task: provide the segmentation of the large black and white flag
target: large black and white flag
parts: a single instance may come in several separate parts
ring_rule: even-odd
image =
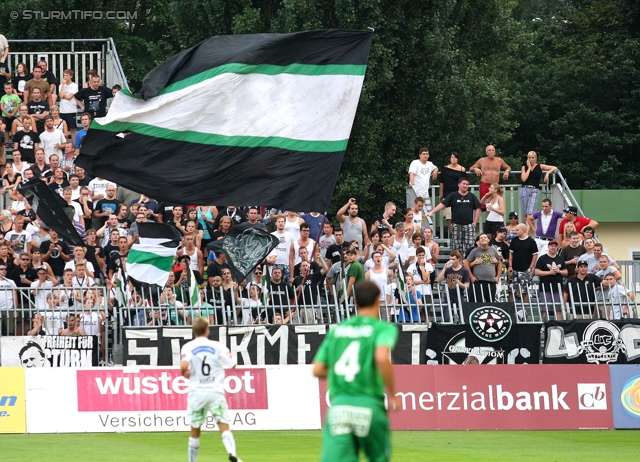
[[[288,34],[264,34],[212,37],[160,64],[144,78],[142,89],[136,96],[122,90],[115,98],[107,116],[94,121],[84,141],[77,164],[88,168],[94,174],[136,191],[143,191],[155,199],[179,203],[252,205],[258,202],[287,210],[326,210],[333,192],[353,123],[366,69],[373,33],[368,31],[319,30]]]

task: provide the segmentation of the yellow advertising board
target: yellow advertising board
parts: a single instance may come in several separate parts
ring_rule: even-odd
[[[24,368],[20,367],[0,367],[0,433],[26,433],[26,428],[25,380]]]

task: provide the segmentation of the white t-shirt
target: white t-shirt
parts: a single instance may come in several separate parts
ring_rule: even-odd
[[[428,161],[424,165],[419,159],[415,159],[417,160],[412,161],[409,168],[409,173],[414,173],[414,183],[415,181],[414,189],[416,193],[419,191],[428,193],[430,182],[431,175],[436,168],[436,167],[432,162]]]
[[[9,242],[9,244],[14,252],[18,254],[22,252],[27,252],[29,244],[32,240],[31,234],[25,230],[18,232],[12,230],[5,234],[5,240]]]
[[[83,307],[82,300],[76,299],[76,292],[75,287],[67,287],[62,284],[57,286],[59,290],[59,296],[60,308],[65,309],[69,308],[74,309],[78,309]]]
[[[291,245],[296,239],[291,233],[284,231],[281,233],[277,231],[270,233],[279,239],[279,243],[274,250],[276,257],[276,264],[289,265],[289,258]]]
[[[75,261],[76,260],[72,259],[71,260],[65,263],[65,265],[64,269],[70,269],[74,271],[75,273],[76,266]],[[88,261],[85,260],[85,266],[86,270],[93,273],[94,272],[94,268],[92,263]]]
[[[409,266],[406,271],[406,277],[412,277],[414,281],[422,281],[422,277],[418,269],[415,263]],[[417,291],[421,292],[424,295],[431,295],[432,293],[431,285],[427,284],[416,284],[415,286]],[[433,266],[429,263],[425,261],[425,271],[433,274]]]
[[[13,164],[14,172],[19,173],[20,173],[24,180],[24,171],[31,166],[30,165],[30,164],[26,162],[23,162],[22,165],[22,169],[20,170],[17,168],[15,164]]]
[[[202,390],[204,391],[223,394],[224,388],[225,368],[233,368],[236,364],[228,348],[219,342],[210,340],[204,337],[198,337],[183,346],[181,350],[181,361],[188,361],[190,372],[190,392]]]
[[[73,221],[78,222],[80,222],[80,217],[84,215],[82,208],[82,207],[79,203],[72,201],[70,205],[72,206],[74,210],[74,214]],[[62,196],[62,189],[60,192],[60,196]]]
[[[11,309],[15,308],[14,299],[14,290],[16,287],[15,281],[0,276],[0,309]]]
[[[60,97],[59,101],[60,109],[60,114],[76,114],[78,109],[76,101],[73,97],[71,99],[67,100],[61,97]],[[65,93],[69,93],[74,94],[78,92],[78,85],[74,82],[72,82],[68,85],[63,82],[59,86],[59,94],[62,95]]]
[[[100,333],[101,317],[99,313],[95,311],[90,312],[83,312],[78,321],[78,317],[77,320],[78,326],[83,329],[87,335],[99,335]]]
[[[38,313],[44,317],[43,328],[47,335],[59,335],[59,329],[64,327],[64,323],[67,318],[68,314],[67,312],[64,312],[59,309],[55,309],[42,312]]]
[[[262,306],[261,301],[243,298],[241,300],[242,314],[243,312],[242,324],[246,325],[250,324],[253,317],[251,312],[253,308],[259,308]]]
[[[17,201],[12,201],[10,208],[10,210],[14,210],[17,212],[19,212],[25,210],[26,208],[24,201],[20,200],[15,200]]]
[[[117,186],[116,184],[110,181],[103,179],[99,178],[95,178],[89,182],[88,188],[93,195],[101,195],[106,197],[106,189],[108,185]]]
[[[53,153],[59,156],[62,156],[62,148],[55,148],[55,144],[63,144],[67,142],[67,141],[62,132],[54,128],[53,131],[50,132],[46,130],[39,134],[40,140],[39,147],[43,148],[45,152],[45,158],[48,165],[50,162],[50,157]]]
[[[91,287],[95,285],[95,283],[94,279],[86,275],[85,274],[84,278],[80,279],[76,276],[73,277],[72,282],[73,286],[76,287],[87,288]]]
[[[53,288],[53,284],[51,280],[46,280],[41,284],[37,281],[32,282],[30,286],[33,289],[42,289],[40,290],[34,290],[34,300],[35,308],[40,309],[45,309],[47,306],[46,300],[47,296],[52,293],[51,288]]]

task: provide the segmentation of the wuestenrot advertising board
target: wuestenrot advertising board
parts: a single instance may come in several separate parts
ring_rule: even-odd
[[[134,432],[157,431],[188,431],[187,412],[188,380],[182,377],[178,368],[171,367],[129,368],[47,369],[25,369],[27,405],[27,433],[77,432]],[[311,366],[267,366],[241,368],[226,371],[225,389],[230,410],[230,425],[239,430],[320,429],[320,421],[317,379],[312,376]],[[210,416],[201,429],[218,430]]]

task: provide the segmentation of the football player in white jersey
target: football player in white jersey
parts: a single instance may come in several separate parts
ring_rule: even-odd
[[[229,428],[229,413],[224,390],[225,368],[235,368],[236,364],[226,346],[216,341],[208,340],[209,328],[208,319],[199,316],[193,323],[193,330],[195,339],[185,344],[181,351],[181,374],[190,380],[187,412],[191,427],[188,449],[189,462],[197,462],[199,447],[200,426],[204,423],[209,411],[218,424],[223,444],[228,454],[230,462],[243,462],[236,456],[236,447],[233,435]]]

